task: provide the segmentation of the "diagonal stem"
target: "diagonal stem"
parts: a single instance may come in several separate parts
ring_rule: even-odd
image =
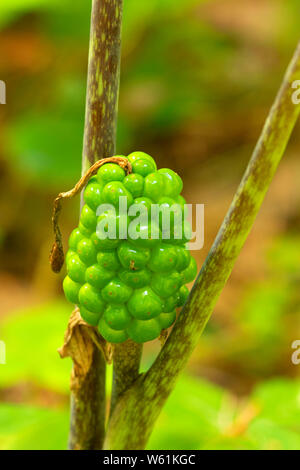
[[[294,104],[292,98],[293,91],[292,83],[300,77],[300,44],[299,44],[287,71],[280,89],[267,119],[261,135],[239,187],[212,247],[193,287],[192,291],[170,336],[153,365],[147,373],[139,378],[118,403],[111,419],[104,446],[107,449],[141,449],[145,447],[156,420],[167,398],[173,389],[179,374],[185,366],[201,335],[238,256],[252,227],[259,210],[287,144],[300,112],[300,104]]]

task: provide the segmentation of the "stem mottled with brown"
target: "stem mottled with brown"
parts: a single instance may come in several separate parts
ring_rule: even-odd
[[[85,174],[89,167],[102,158],[110,157],[115,154],[116,140],[117,114],[120,68],[122,5],[122,0],[92,0],[92,10],[89,55],[87,92],[82,167],[82,174]],[[74,363],[71,392],[71,425],[69,441],[69,448],[90,450],[102,448],[105,432],[106,399],[105,390],[106,362],[103,354],[88,335],[82,339],[85,341],[85,348],[91,350],[91,360],[89,364],[89,369],[82,374],[78,373],[78,364]]]
[[[142,344],[139,344],[129,339],[125,343],[113,345],[113,384],[110,411],[111,416],[119,399],[122,395],[132,384],[138,377],[142,352]]]

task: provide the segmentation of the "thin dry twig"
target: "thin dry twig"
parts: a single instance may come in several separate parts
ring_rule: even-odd
[[[70,191],[59,193],[54,202],[53,206],[52,223],[55,240],[50,253],[50,262],[52,270],[56,273],[59,273],[64,263],[64,253],[61,233],[58,222],[60,212],[61,212],[63,199],[69,199],[75,197],[85,186],[89,180],[98,170],[103,165],[109,163],[116,163],[129,175],[132,171],[132,165],[126,157],[111,157],[99,160],[93,164]]]

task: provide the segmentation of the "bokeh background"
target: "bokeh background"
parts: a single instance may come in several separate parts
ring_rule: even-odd
[[[62,449],[66,447],[68,428],[68,391],[71,360],[60,360],[56,350],[61,345],[71,306],[63,300],[60,277],[51,273],[47,259],[52,241],[50,220],[53,197],[60,191],[70,189],[80,176],[91,0],[0,0],[0,79],[7,83],[7,105],[0,105],[0,340],[5,341],[7,350],[6,365],[0,365],[0,449]],[[154,156],[160,167],[168,166],[179,172],[184,181],[184,194],[189,203],[205,203],[205,246],[195,254],[200,267],[216,234],[245,168],[292,53],[299,39],[299,0],[125,0],[118,136],[118,153],[127,154],[134,150],[143,150]],[[291,364],[292,342],[300,338],[300,157],[300,129],[298,125],[253,229],[200,342],[160,418],[149,444],[149,449],[300,449],[300,366]],[[78,201],[65,203],[62,224],[65,241],[78,219]],[[146,345],[143,361],[144,368],[151,364],[159,348],[158,341]]]

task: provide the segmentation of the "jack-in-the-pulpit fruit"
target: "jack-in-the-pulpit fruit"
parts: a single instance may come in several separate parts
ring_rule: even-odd
[[[170,327],[176,319],[176,308],[184,304],[189,292],[185,284],[191,282],[196,276],[197,266],[186,245],[189,238],[190,228],[184,216],[184,198],[180,195],[183,186],[181,178],[173,171],[165,168],[158,170],[154,158],[142,152],[134,152],[127,157],[132,166],[132,173],[126,175],[124,170],[116,163],[108,163],[101,166],[96,176],[91,177],[84,191],[84,205],[82,209],[78,228],[74,229],[69,238],[69,249],[66,257],[67,273],[63,283],[64,291],[67,299],[79,307],[82,318],[90,325],[97,326],[102,336],[110,343],[120,343],[130,338],[136,342],[141,343],[158,338],[162,330]],[[126,200],[127,212],[122,209]]]

